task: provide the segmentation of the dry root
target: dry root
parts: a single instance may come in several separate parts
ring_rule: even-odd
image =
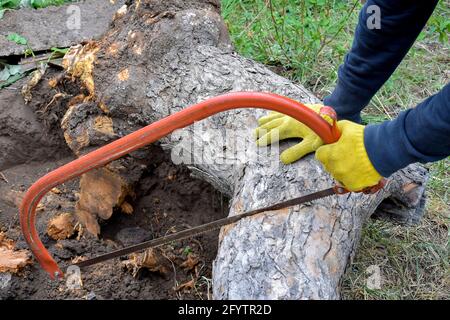
[[[164,276],[168,275],[169,271],[166,258],[164,257],[159,249],[150,248],[142,254],[131,254],[130,259],[123,262],[126,268],[132,271],[134,278],[143,267],[151,272],[157,273]]]
[[[31,92],[33,88],[37,85],[42,78],[45,73],[46,69],[46,65],[44,64],[40,64],[40,67],[32,73],[30,80],[23,86],[21,92],[25,102],[25,104],[28,104],[32,99],[32,94]]]
[[[192,279],[180,285],[175,288],[175,291],[190,291],[194,289],[196,283],[196,279]]]
[[[13,241],[6,238],[5,233],[0,233],[0,273],[4,272],[17,273],[21,270],[27,265],[31,263],[30,255],[28,250],[14,250],[15,245]]]
[[[62,213],[49,221],[47,229],[47,233],[51,238],[55,240],[59,240],[66,239],[72,236],[75,232],[75,224],[73,215],[70,213]]]
[[[128,187],[124,180],[117,174],[106,168],[100,168],[89,172],[83,175],[80,181],[80,197],[76,207],[76,212],[78,219],[83,225],[87,231],[94,235],[100,234],[100,227],[96,217],[106,220],[110,218],[113,212],[113,207],[123,205],[125,196],[128,194]],[[125,205],[125,209],[131,211],[125,211],[129,213],[133,212],[131,206]]]
[[[198,256],[192,253],[189,253],[186,260],[182,263],[181,263],[180,267],[181,267],[188,271],[194,270],[194,268],[198,265],[199,261],[200,261]]]

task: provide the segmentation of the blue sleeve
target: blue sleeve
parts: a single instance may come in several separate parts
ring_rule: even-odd
[[[345,57],[343,65],[338,68],[338,81],[333,93],[324,99],[324,104],[333,107],[336,111],[340,119],[346,119],[361,123],[360,111],[364,108],[379,89],[391,75],[402,60],[425,25],[439,0],[368,0],[361,11],[351,50]],[[380,14],[379,25],[377,26],[374,14],[376,14],[378,9]]]
[[[442,159],[450,155],[450,84],[447,84],[441,91],[430,97],[414,108],[404,111],[395,119],[390,121],[386,121],[380,124],[367,126],[364,133],[365,145],[369,158],[376,169],[382,176],[387,177],[396,171],[414,162],[430,162]]]

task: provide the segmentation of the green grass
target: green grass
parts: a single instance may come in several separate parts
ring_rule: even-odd
[[[321,99],[331,92],[337,80],[337,70],[351,44],[361,5],[359,1],[293,0],[252,1],[248,0],[222,0],[222,12],[236,49],[240,54],[276,68],[277,72],[290,79],[303,85]],[[343,281],[342,294],[344,299],[415,299],[450,298],[450,287],[448,234],[449,222],[450,158],[428,165],[431,177],[428,186],[427,214],[418,226],[404,227],[388,221],[370,220],[364,228],[360,248]],[[396,117],[400,111],[414,106],[424,99],[440,90],[449,80],[450,47],[447,36],[450,31],[450,1],[440,1],[436,10],[415,44],[397,70],[376,95],[362,114],[366,123],[375,123]],[[369,290],[365,285],[367,277],[366,269],[371,265],[379,265],[384,279],[381,290]]]
[[[441,214],[437,213],[427,215],[419,225],[407,227],[397,225],[388,221],[378,220],[369,221],[363,230],[362,240],[354,263],[350,265],[343,282],[342,289],[342,295],[344,299],[450,299],[450,293],[448,234],[448,219]],[[366,270],[371,265],[380,266],[382,282],[380,290],[370,290],[366,284],[367,275]]]

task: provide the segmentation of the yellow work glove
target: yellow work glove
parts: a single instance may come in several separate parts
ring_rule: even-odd
[[[258,146],[266,146],[280,140],[291,138],[299,138],[303,139],[301,142],[289,148],[280,154],[280,158],[283,163],[288,164],[292,163],[310,153],[313,152],[323,144],[321,138],[305,125],[291,117],[277,112],[272,111],[266,116],[261,117],[258,121],[259,126],[255,131]],[[318,113],[323,105],[318,104],[306,105],[306,106]]]
[[[322,146],[316,150],[316,157],[323,165],[328,172],[338,181],[350,191],[359,191],[367,187],[376,185],[383,177],[376,171],[369,158],[364,145],[364,126],[346,120],[338,121],[338,126],[341,133],[340,139],[335,143]]]

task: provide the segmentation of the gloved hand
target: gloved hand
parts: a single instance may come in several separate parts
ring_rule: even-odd
[[[341,133],[341,137],[337,142],[319,147],[316,151],[316,157],[323,165],[328,172],[338,181],[350,191],[359,191],[367,187],[376,185],[383,177],[376,171],[369,158],[364,145],[364,126],[345,120],[341,120],[337,124]]]
[[[277,112],[271,112],[266,116],[261,117],[258,121],[259,126],[255,131],[258,146],[266,146],[280,140],[291,138],[302,138],[303,140],[299,143],[289,148],[280,154],[280,158],[283,163],[288,164],[294,162],[308,154],[313,152],[323,144],[321,138],[305,125],[291,117]],[[323,105],[317,104],[307,105],[306,106],[318,113]]]

